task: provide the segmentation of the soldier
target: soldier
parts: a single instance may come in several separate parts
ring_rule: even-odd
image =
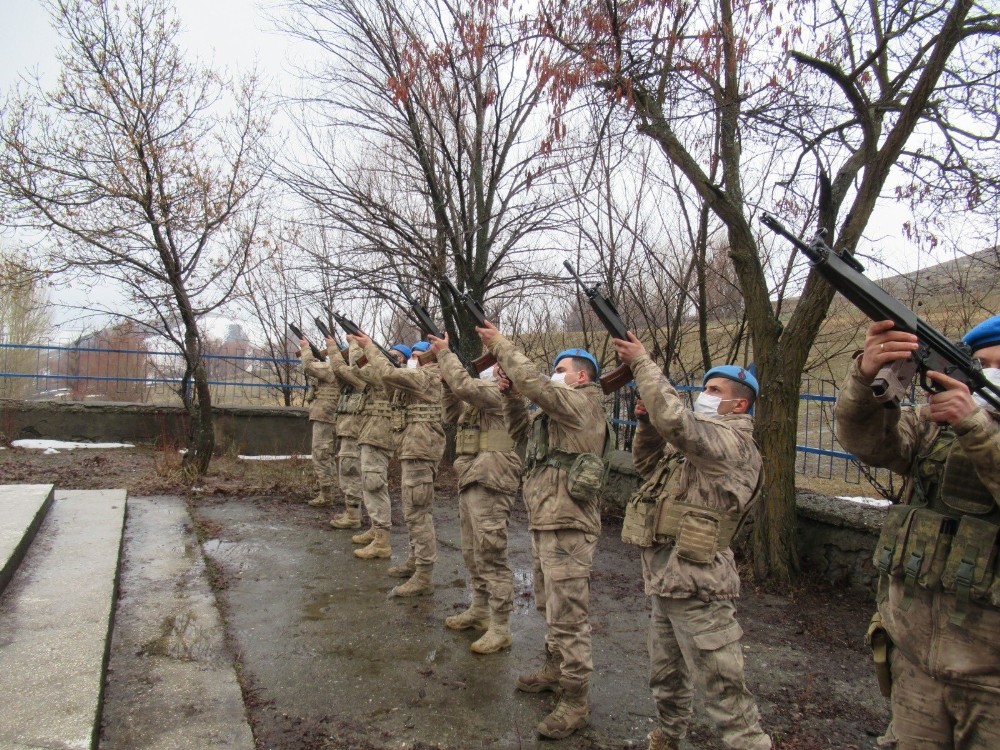
[[[329,359],[331,368],[341,385],[340,394],[337,405],[337,434],[340,446],[337,456],[341,489],[345,496],[346,511],[330,520],[331,526],[338,529],[360,529],[362,495],[360,461],[360,450],[357,441],[361,420],[362,393],[366,384],[358,377],[357,368],[350,366],[338,352],[336,342],[331,338],[326,338],[327,350],[332,353]]]
[[[436,557],[436,541],[432,515],[434,487],[438,464],[444,453],[445,439],[442,423],[442,392],[439,367],[434,361],[420,367],[415,354],[430,348],[426,341],[413,345],[407,368],[393,368],[380,354],[369,338],[360,336],[356,338],[390,394],[393,424],[397,439],[402,471],[401,488],[403,511],[409,535],[409,554],[404,562],[389,569],[390,575],[409,579],[391,590],[390,597],[409,597],[433,593],[432,573]]]
[[[313,355],[308,341],[302,339],[300,343],[299,357],[306,375],[315,378],[314,397],[309,409],[309,418],[312,425],[311,446],[313,468],[320,488],[320,493],[309,501],[309,505],[316,507],[325,507],[333,504],[338,476],[337,465],[337,431],[336,427],[337,415],[336,410],[341,384],[331,368],[329,361],[319,361]]]
[[[740,640],[743,632],[734,615],[741,585],[729,543],[758,496],[763,461],[752,435],[751,410],[760,388],[754,376],[741,367],[729,365],[709,369],[692,413],[633,334],[628,340],[614,339],[617,354],[631,369],[643,399],[637,406],[638,428],[632,445],[635,468],[646,480],[627,508],[622,540],[640,544],[645,593],[652,599],[648,645],[651,665],[649,682],[658,714],[658,726],[649,734],[648,750],[677,750],[692,716],[693,682],[703,693],[706,708],[727,747],[745,750],[765,750],[773,744],[760,725],[758,709],[744,682],[744,663]],[[639,541],[631,534],[638,525],[647,532]],[[642,522],[632,522],[635,511],[643,513]]]
[[[457,424],[455,469],[458,475],[462,554],[470,577],[473,601],[464,612],[445,619],[446,627],[456,630],[486,630],[484,635],[470,645],[473,653],[488,654],[510,647],[513,642],[508,620],[513,607],[513,576],[507,560],[507,529],[516,494],[520,484],[521,461],[504,422],[503,406],[504,398],[499,389],[494,367],[480,374],[480,379],[473,379],[454,353],[450,351],[448,338],[440,339],[430,336],[431,349],[437,357],[445,385],[444,402],[446,422]]]
[[[566,737],[589,723],[588,686],[593,667],[589,618],[589,588],[591,567],[600,532],[599,492],[604,472],[603,455],[609,433],[597,383],[599,366],[594,356],[582,349],[565,350],[555,357],[551,379],[539,373],[535,365],[490,323],[476,331],[498,361],[512,385],[504,402],[505,419],[514,440],[530,435],[525,462],[523,492],[531,533],[536,607],[546,616],[546,662],[538,671],[518,677],[516,687],[524,692],[561,691],[557,706],[536,727],[541,736],[557,739]],[[526,402],[513,389],[540,407],[529,413]]]
[[[882,367],[908,358],[918,345],[916,336],[895,330],[891,320],[869,326],[862,353],[854,359],[836,404],[837,436],[844,447],[872,466],[885,467],[906,477],[901,504],[889,510],[873,559],[881,574],[877,595],[878,609],[869,632],[881,689],[891,697],[892,720],[889,734],[895,733],[900,750],[928,749],[984,750],[997,747],[997,728],[1000,724],[1000,596],[1000,576],[996,571],[997,538],[1000,533],[1000,416],[982,397],[943,373],[928,372],[928,377],[942,390],[928,396],[926,406],[901,407],[876,401],[870,385]],[[994,316],[969,331],[963,340],[981,362],[987,379],[1000,386],[1000,316]]]
[[[387,559],[391,557],[390,529],[391,525],[391,507],[388,489],[388,467],[397,443],[395,434],[391,428],[391,412],[387,391],[383,384],[380,370],[369,359],[363,367],[357,368],[357,375],[366,385],[362,394],[361,419],[357,441],[359,445],[362,493],[363,501],[371,523],[369,530],[352,537],[352,543],[368,545],[353,552],[359,559]],[[370,338],[349,336],[351,364],[356,365],[365,354],[362,349],[362,341],[370,343]],[[410,348],[402,344],[396,344],[390,352],[401,365],[410,357]],[[383,362],[384,356],[375,348],[375,359]]]

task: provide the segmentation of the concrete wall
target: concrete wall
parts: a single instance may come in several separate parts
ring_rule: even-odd
[[[799,492],[797,496],[798,538],[799,550],[805,569],[834,584],[848,586],[861,591],[874,591],[878,576],[871,560],[887,509],[867,506],[849,501],[808,492]],[[633,467],[630,454],[618,450],[612,457],[612,470],[604,496],[606,506],[619,509],[624,513],[624,504],[638,486],[639,478]]]
[[[187,417],[182,407],[106,402],[60,402],[0,400],[0,432],[8,439],[41,438],[96,442],[126,442],[161,445],[170,444],[183,445]],[[223,407],[214,409],[216,441],[219,450],[251,455],[286,454],[308,455],[310,451],[311,430],[307,409],[296,407],[279,408],[259,407]]]

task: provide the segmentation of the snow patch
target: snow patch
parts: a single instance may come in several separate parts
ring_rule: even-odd
[[[294,454],[292,455],[238,455],[238,459],[242,460],[265,461],[274,461],[300,459],[301,460],[312,460],[312,455],[298,455]]]
[[[883,498],[873,498],[857,496],[853,497],[847,496],[841,496],[837,499],[841,499],[856,503],[873,507],[885,508],[892,505],[891,501]]]
[[[91,443],[36,439],[19,439],[11,442],[12,447],[43,450],[48,455],[59,452],[59,450],[73,450],[79,448],[101,449],[122,448],[134,448],[134,444],[124,443]]]

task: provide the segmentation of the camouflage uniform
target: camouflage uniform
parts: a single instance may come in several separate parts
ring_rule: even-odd
[[[1000,577],[995,572],[996,538],[1000,530],[1000,417],[981,407],[951,428],[933,424],[926,407],[907,408],[887,407],[873,399],[870,381],[859,372],[856,360],[838,397],[836,412],[838,438],[844,447],[869,465],[884,467],[907,477],[902,504],[890,510],[874,558],[882,574],[877,597],[878,615],[892,645],[890,650],[892,725],[900,750],[943,748],[976,750],[996,747],[1000,713]]]
[[[362,419],[361,408],[363,400],[363,391],[366,384],[358,375],[357,368],[347,364],[341,355],[335,353],[330,356],[331,367],[342,385],[337,407],[337,433],[340,444],[338,455],[340,486],[345,495],[348,508],[359,512],[362,500],[360,457],[360,448],[357,441]]]
[[[544,614],[547,623],[546,648],[558,670],[558,680],[565,691],[572,686],[582,686],[585,692],[593,666],[589,617],[590,571],[601,528],[599,501],[578,502],[569,495],[566,470],[542,461],[535,464],[524,477],[523,492],[532,537],[535,607]],[[540,408],[530,413],[526,401],[515,393],[504,398],[504,414],[512,437],[519,440],[537,432],[547,420],[549,449],[573,454],[588,453],[602,456],[608,429],[597,383],[569,387],[551,382],[512,342],[497,334],[488,345],[516,390]]]
[[[312,354],[310,347],[306,346],[299,353],[305,374],[316,380],[315,397],[309,409],[309,418],[312,424],[312,434],[311,447],[313,468],[323,497],[329,505],[338,480],[337,453],[337,405],[340,395],[341,384],[328,361],[323,362],[316,360]]]
[[[398,436],[398,450],[402,471],[402,496],[404,517],[408,527],[410,554],[416,570],[428,575],[436,560],[436,542],[432,514],[436,473],[445,448],[445,438],[442,422],[442,392],[439,367],[436,363],[416,368],[394,368],[373,345],[364,349],[370,365],[375,367],[388,391],[393,414],[393,428]]]
[[[369,361],[365,366],[357,369],[357,376],[365,385],[362,395],[361,414],[357,440],[359,446],[362,498],[374,529],[387,530],[391,528],[391,508],[388,487],[388,465],[398,441],[390,426],[390,407],[387,393],[382,382],[381,371]],[[357,362],[363,354],[360,348],[353,342],[350,346],[350,362]],[[377,358],[384,359],[383,354],[376,352]]]
[[[462,553],[469,574],[473,593],[470,611],[488,613],[497,626],[506,626],[513,606],[513,576],[507,558],[507,529],[516,494],[520,484],[521,461],[514,449],[514,443],[507,431],[503,413],[504,398],[495,382],[471,378],[453,351],[443,351],[438,358],[445,386],[444,401],[446,422],[458,424],[455,466],[458,477]]]
[[[676,542],[684,533],[668,533],[670,508],[693,511],[691,518],[706,518],[698,509],[703,508],[735,525],[753,501],[763,461],[752,437],[752,417],[747,414],[701,416],[690,411],[647,354],[633,359],[631,369],[650,418],[640,421],[633,443],[634,467],[647,481],[640,490],[659,501],[652,547],[644,547],[641,554],[645,591],[651,598],[652,609],[648,643],[651,664],[650,683],[659,718],[657,732],[667,747],[676,746],[685,735],[692,714],[693,684],[704,694],[705,710],[718,728],[727,747],[751,750],[765,750],[773,745],[761,728],[757,707],[744,682],[744,663],[740,640],[743,631],[734,617],[740,584],[732,550],[708,544],[690,554]],[[703,531],[715,536],[714,525]]]

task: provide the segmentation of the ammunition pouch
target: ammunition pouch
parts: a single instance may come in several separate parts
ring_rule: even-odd
[[[479,452],[480,436],[480,429],[479,425],[460,425],[456,433],[456,453],[459,455],[475,455]]]
[[[653,546],[656,527],[656,523],[664,496],[663,487],[675,470],[684,460],[683,456],[675,453],[669,459],[660,461],[648,479],[639,487],[626,504],[621,538],[623,542],[641,547]]]
[[[882,623],[881,613],[876,612],[872,618],[864,640],[871,650],[878,684],[880,692],[884,697],[890,697],[892,679],[889,658],[892,642]]]
[[[612,442],[613,431],[607,424],[603,456],[585,452],[576,453],[549,446],[548,416],[543,414],[534,420],[526,451],[525,464],[526,476],[547,466],[567,471],[567,491],[571,498],[578,503],[589,503],[597,500],[610,472],[610,465],[607,459]]]
[[[675,538],[675,546],[678,557],[693,563],[704,564],[712,562],[716,553],[727,548],[738,530],[745,514],[734,512],[726,512],[680,502],[670,502],[664,504],[657,520],[655,531],[655,537]]]
[[[407,411],[404,405],[396,403],[392,403],[390,409],[389,418],[390,416],[390,427],[395,432],[399,432],[405,429],[407,421]]]
[[[337,403],[336,412],[338,415],[343,414],[351,415],[358,414],[361,410],[363,398],[361,393],[356,392],[352,388],[349,393],[345,388],[341,393]]]
[[[476,455],[481,452],[509,452],[514,450],[515,444],[505,430],[481,430],[480,425],[460,425],[456,434],[456,451],[458,455]]]

